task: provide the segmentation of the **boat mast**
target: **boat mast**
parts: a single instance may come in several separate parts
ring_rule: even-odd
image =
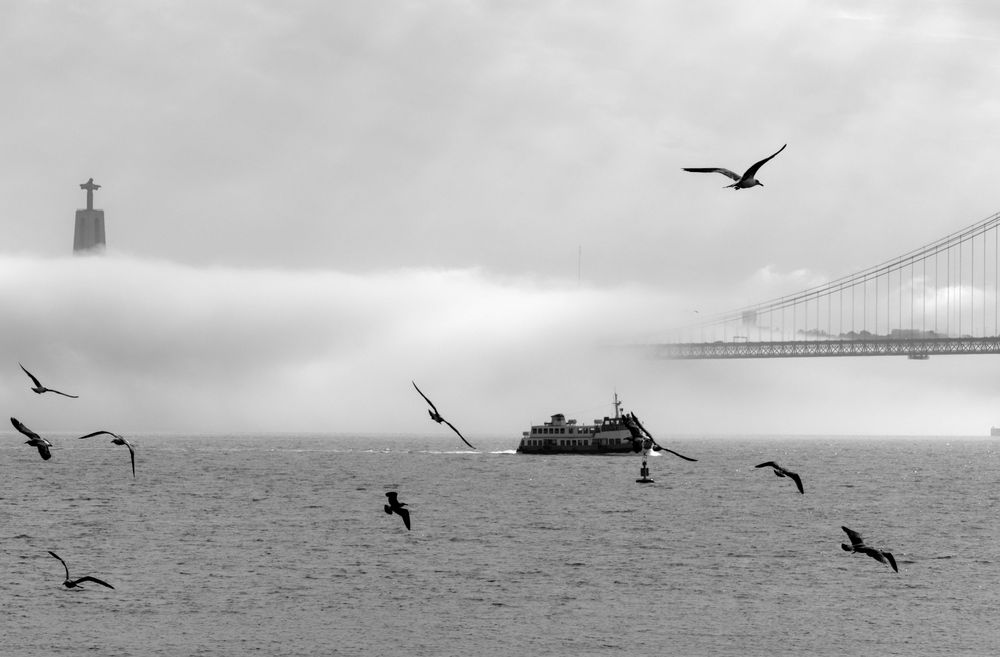
[[[619,420],[620,416],[619,409],[621,405],[621,402],[618,397],[617,392],[615,390],[614,395],[615,418]]]

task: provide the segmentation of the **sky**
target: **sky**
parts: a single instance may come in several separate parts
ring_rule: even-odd
[[[694,437],[722,434],[981,435],[1000,422],[1000,362],[989,356],[936,357],[924,362],[879,358],[675,362],[640,358],[620,345],[654,340],[697,314],[721,313],[816,285],[900,255],[1000,211],[994,176],[1000,132],[1000,7],[991,2],[557,2],[101,1],[75,3],[17,0],[0,5],[0,53],[9,102],[1,105],[0,297],[5,325],[0,337],[0,400],[35,431],[291,431],[435,434],[412,380],[468,435],[512,436],[560,411],[584,421],[610,413],[615,390],[655,434]],[[72,257],[73,214],[86,203],[80,184],[92,176],[99,185],[94,206],[105,210],[108,250],[100,258]],[[682,172],[682,167],[722,166],[739,171],[788,144],[757,176],[765,186],[733,192],[723,176]],[[48,385],[80,394],[79,401],[32,395],[20,361]]]

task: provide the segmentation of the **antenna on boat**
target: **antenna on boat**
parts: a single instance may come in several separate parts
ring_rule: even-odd
[[[622,403],[619,399],[615,389],[614,396],[614,402],[613,402],[615,409],[615,419],[621,418],[620,417],[619,409]]]

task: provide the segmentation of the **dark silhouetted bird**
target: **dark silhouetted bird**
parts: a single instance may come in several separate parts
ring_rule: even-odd
[[[685,460],[693,462],[697,462],[697,459],[685,456],[677,452],[659,445],[656,441],[644,426],[636,415],[632,412],[626,416],[626,422],[630,420],[639,428],[641,432],[647,436],[652,443],[652,447],[653,451],[665,451]]]
[[[898,573],[896,562],[892,554],[887,551],[872,547],[866,545],[859,533],[844,526],[841,528],[847,533],[852,545],[841,544],[842,549],[849,552],[863,553],[884,564],[888,564],[894,571]]]
[[[772,461],[768,461],[755,466],[757,468],[768,467],[772,467],[776,476],[781,477],[789,477],[794,481],[800,493],[804,494],[804,491],[800,476],[796,473],[788,470],[784,468]]]
[[[104,434],[112,436],[112,438],[110,442],[116,445],[123,445],[129,448],[133,475],[135,479],[135,458],[134,445],[124,437],[109,431],[99,430],[80,437],[78,439],[84,439],[95,436]]]
[[[68,588],[74,588],[80,586],[82,583],[90,581],[108,588],[114,589],[113,586],[97,578],[90,576],[85,576],[75,579],[70,578],[68,567],[62,558],[52,551],[48,551],[50,555],[59,560],[64,566],[66,579],[63,583],[64,586]]]
[[[736,182],[725,187],[729,188],[740,189],[753,187],[758,185],[763,186],[755,177],[757,170],[771,159],[784,150],[787,145],[786,143],[776,152],[770,156],[759,161],[746,170],[741,176],[725,168],[718,167],[700,168],[683,168],[684,171],[693,172],[711,172],[720,173],[730,178]]]
[[[393,491],[384,493],[388,499],[389,504],[384,505],[384,511],[388,514],[396,513],[401,517],[407,529],[410,530],[410,515],[408,510],[404,508],[406,504],[398,501],[397,496],[397,492]]]
[[[46,392],[50,392],[72,398],[78,398],[78,396],[65,393],[58,390],[47,388],[40,383],[38,379],[19,363],[21,368],[31,379],[34,385],[31,389],[38,394],[42,394]]]
[[[51,454],[50,449],[52,445],[49,441],[41,437],[36,433],[32,431],[14,417],[10,418],[13,427],[30,439],[24,443],[36,447],[43,460],[47,460],[51,458]]]
[[[454,426],[440,415],[434,404],[419,388],[415,383],[411,381],[414,387],[417,391],[431,407],[431,409],[427,409],[431,419],[438,423],[443,423],[450,427],[462,440],[467,445],[471,448],[475,449]]]

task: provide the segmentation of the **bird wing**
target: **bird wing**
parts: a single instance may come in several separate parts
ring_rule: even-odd
[[[778,468],[779,466],[773,461],[768,461],[763,463],[762,463],[755,466],[755,468],[770,467],[774,468]]]
[[[35,386],[39,387],[43,387],[37,378],[27,370],[24,366],[19,363],[19,365],[21,368],[29,377],[33,382]]]
[[[771,159],[784,150],[787,145],[786,143],[776,152],[770,156],[759,161],[753,165],[743,174],[742,179],[749,179],[754,177],[759,168]]]
[[[80,436],[79,439],[84,439],[95,436],[100,435],[110,435],[117,438],[122,438],[115,433],[108,431],[104,430],[100,430],[88,434],[83,436]]]
[[[882,552],[878,549],[865,546],[862,550],[861,548],[860,551],[881,563],[885,564],[886,560]]]
[[[45,388],[48,392],[52,392],[57,394],[71,398],[78,398],[78,396],[77,395],[73,395],[59,391],[59,390]]]
[[[61,562],[64,567],[66,575],[65,576],[67,580],[70,579],[68,568],[63,559],[55,553],[51,551],[48,551],[49,554],[57,559]]]
[[[130,456],[133,475],[133,478],[135,478],[135,454],[133,446],[129,442],[125,442],[125,444],[128,448],[130,452]]]
[[[462,440],[466,445],[473,449],[477,449],[469,443],[459,431],[459,430],[447,420],[443,420]]]
[[[655,440],[654,443],[660,450],[668,452],[676,456],[685,460],[693,462],[697,462],[697,459],[685,456],[677,452],[667,448],[661,446],[655,443]]]
[[[643,433],[655,442],[655,440],[648,430],[644,426],[639,418],[632,411],[628,416],[638,427],[642,433]]]
[[[859,533],[846,527],[847,526],[842,526],[842,529],[847,533],[848,537],[852,544],[856,548],[861,547],[865,547],[864,541]]]
[[[36,444],[37,449],[40,455],[43,460],[49,460],[51,457],[51,453],[49,448],[49,444],[45,441],[43,441]]]
[[[410,515],[408,510],[403,508],[397,508],[396,511],[401,517],[403,520],[404,524],[409,531],[411,526],[410,523]]]
[[[788,477],[792,478],[801,494],[804,494],[804,491],[800,476],[796,473],[792,472],[786,470],[785,473]]]
[[[411,382],[417,391],[425,400],[429,404],[436,414],[438,413],[436,407],[433,403],[417,386],[412,380]]]
[[[653,441],[653,444],[657,451],[666,451],[685,460],[695,462],[698,460],[682,455],[677,452],[664,447],[658,444],[655,439],[651,434],[644,426],[639,419],[634,413],[631,413],[629,417],[634,421],[639,428],[649,439]]]
[[[33,440],[41,440],[40,436],[34,432],[29,429],[17,419],[11,416],[10,420],[15,429]]]
[[[683,168],[684,171],[693,172],[709,172],[722,174],[736,181],[738,181],[742,178],[737,174],[725,168],[717,167],[712,168]],[[764,163],[762,162],[754,166],[759,166]]]
[[[390,491],[385,493],[391,505],[395,506],[397,501],[397,497],[398,493],[394,491]]]
[[[894,571],[898,573],[898,568],[895,560],[893,556],[890,552],[882,551],[882,553]]]
[[[108,588],[114,589],[114,587],[106,582],[95,577],[87,575],[89,576],[84,576],[76,580],[74,583],[78,584],[82,582],[89,581],[99,584]]]

